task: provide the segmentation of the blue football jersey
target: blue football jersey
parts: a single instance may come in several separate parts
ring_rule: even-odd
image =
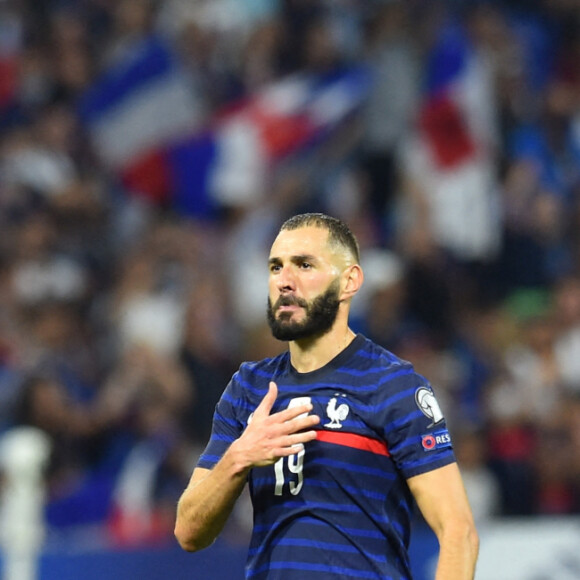
[[[361,335],[357,336],[348,347],[324,367],[308,373],[299,373],[291,366],[289,352],[259,362],[242,364],[224,392],[216,408],[211,438],[198,463],[200,467],[212,469],[230,444],[241,435],[256,408],[267,392],[269,381],[275,381],[279,391],[272,413],[306,401],[312,402],[313,412],[322,419],[317,427],[317,439],[306,444],[300,453],[278,460],[274,465],[253,469],[249,476],[250,493],[254,509],[254,524],[245,577],[253,580],[354,579],[411,579],[408,550],[413,501],[405,479],[455,462],[449,433],[430,384],[407,363]]]

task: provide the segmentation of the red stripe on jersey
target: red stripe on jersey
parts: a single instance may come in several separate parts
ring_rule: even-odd
[[[379,455],[390,456],[386,443],[364,436],[356,434],[344,432],[317,431],[317,440],[329,443],[336,444],[371,452]]]

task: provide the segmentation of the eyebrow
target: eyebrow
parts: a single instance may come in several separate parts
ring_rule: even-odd
[[[296,264],[304,262],[317,262],[317,258],[314,255],[306,254],[297,255],[291,256],[290,261]],[[281,264],[282,260],[277,257],[271,257],[268,262],[269,265],[277,265]]]

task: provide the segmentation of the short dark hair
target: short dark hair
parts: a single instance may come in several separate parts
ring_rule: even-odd
[[[296,215],[288,219],[281,226],[280,231],[289,230],[295,230],[303,227],[307,227],[311,226],[326,229],[329,235],[329,242],[347,249],[352,255],[356,263],[360,263],[360,253],[358,241],[348,226],[341,220],[322,213],[305,213]]]

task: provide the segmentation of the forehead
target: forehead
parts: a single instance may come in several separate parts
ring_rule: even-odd
[[[270,254],[270,258],[298,255],[329,256],[331,252],[328,242],[328,232],[326,229],[313,226],[306,226],[293,230],[284,230],[279,233],[272,246]]]

